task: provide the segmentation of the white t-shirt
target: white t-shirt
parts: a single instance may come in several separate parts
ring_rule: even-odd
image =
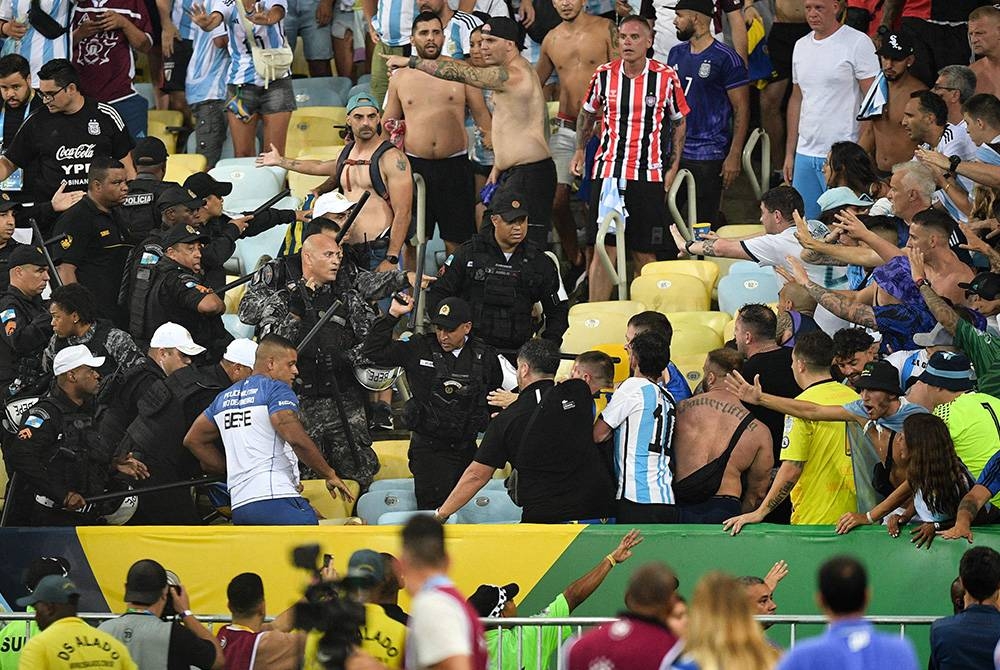
[[[907,381],[911,378],[919,377],[926,369],[929,357],[926,349],[899,351],[886,356],[886,360],[896,368],[900,374],[900,383],[903,390],[907,389]],[[912,355],[914,358],[907,363]],[[908,373],[904,377],[904,371]]]
[[[795,236],[795,227],[791,226],[776,234],[767,234],[745,240],[741,244],[745,252],[760,266],[782,267],[790,271],[786,256],[792,256],[800,259],[803,249]],[[819,265],[803,263],[810,280],[826,288],[835,290],[848,289],[847,267]],[[822,330],[831,335],[841,328],[853,325],[834,315],[822,306],[818,306],[814,314],[814,319]],[[779,286],[784,285],[784,280],[778,275]]]
[[[962,160],[977,160],[977,147],[968,134],[966,122],[964,120],[958,124],[947,123],[941,138],[936,147],[936,151],[946,156],[958,155]],[[942,203],[950,215],[959,222],[966,222],[968,218],[954,203],[945,189],[938,189],[934,194],[933,199]],[[957,179],[961,186],[971,195],[975,183],[966,177],[958,175]],[[954,240],[957,242],[957,235]]]
[[[432,666],[454,656],[471,656],[473,652],[471,645],[472,634],[466,614],[461,606],[453,597],[433,589],[425,589],[416,595],[411,604],[406,641],[406,667],[418,670]]]
[[[824,40],[816,40],[812,32],[797,41],[793,50],[792,81],[801,88],[802,97],[796,153],[813,157],[825,157],[833,143],[844,140],[857,141],[859,134],[859,123],[855,118],[863,96],[859,81],[874,77],[880,72],[880,65],[871,40],[867,35],[845,25]]]

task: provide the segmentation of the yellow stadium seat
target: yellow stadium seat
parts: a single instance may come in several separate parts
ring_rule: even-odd
[[[342,129],[335,126],[343,124],[343,117],[339,115],[343,107],[305,107],[292,112],[286,138],[285,154],[289,156],[299,156],[303,151],[314,145],[331,145],[342,143],[343,139],[341,135]]]
[[[327,489],[325,480],[315,479],[302,481],[303,490],[302,494],[323,519],[342,519],[350,516],[354,508],[354,503],[345,500],[342,493],[338,492],[336,500],[332,497]],[[360,486],[356,481],[344,480],[345,484],[356,500],[360,491]]]
[[[680,329],[675,328],[671,342],[671,356],[684,356],[696,354],[704,354],[714,349],[721,347],[723,343],[721,335],[714,330],[706,326],[692,324]]]
[[[731,315],[727,313],[719,311],[707,311],[703,312],[679,312],[666,314],[675,332],[692,325],[708,326],[722,337],[725,327],[732,319]]]
[[[618,360],[614,365],[614,374],[613,383],[616,386],[624,381],[630,376],[629,361],[628,354],[623,344],[604,343],[594,347],[595,350],[601,351]]]
[[[690,259],[661,261],[646,264],[642,269],[641,275],[678,274],[689,274],[697,277],[701,280],[711,289],[717,284],[719,277],[719,267],[711,261]]]
[[[646,306],[642,302],[631,300],[615,300],[613,301],[606,301],[582,303],[578,303],[570,307],[569,312],[569,316],[584,316],[595,313],[604,314],[618,314],[630,318],[634,315],[647,310]]]
[[[177,136],[184,123],[183,114],[179,111],[150,109],[148,113],[148,119],[147,136],[159,138],[165,144],[168,154],[173,154],[177,152]]]
[[[288,175],[288,183],[292,196],[303,202],[310,191],[319,186],[326,181],[328,177],[303,174],[289,170]],[[318,156],[308,153],[298,155],[298,159],[307,160],[331,160],[324,156]]]
[[[645,275],[634,278],[630,288],[630,294],[633,299],[643,302],[648,308],[664,313],[691,311],[709,311],[709,296],[702,281],[693,276],[685,274],[663,274],[653,276]]]
[[[372,447],[378,457],[380,468],[373,478],[377,480],[382,479],[405,478],[413,477],[409,469],[407,453],[410,440],[386,440],[373,442]]]
[[[570,319],[569,327],[563,336],[563,340],[561,349],[563,353],[577,354],[593,349],[602,344],[624,343],[625,324],[627,320],[623,315],[599,314],[595,313],[584,317],[574,317]]]
[[[311,159],[328,160],[336,160],[340,155],[345,145],[342,143],[338,144],[310,146],[305,149],[297,158],[304,158],[308,155]]]
[[[714,232],[720,237],[729,239],[738,238],[744,238],[764,234],[764,229],[762,224],[730,224],[721,227]]]
[[[182,184],[191,174],[206,171],[207,165],[207,161],[206,157],[200,154],[174,154],[168,156],[164,181],[170,181]]]
[[[693,392],[697,386],[702,380],[704,376],[704,370],[703,368],[706,358],[705,354],[674,355],[672,351],[671,361],[681,372]]]
[[[734,339],[735,319],[731,319],[725,326],[723,331],[723,335],[724,343]]]
[[[246,290],[247,284],[243,284],[227,291],[226,291],[224,299],[227,314],[237,314],[239,305]],[[226,276],[226,283],[236,280],[238,277],[232,276]]]
[[[561,360],[554,378],[557,383],[564,381],[570,377],[574,361],[569,359]]]

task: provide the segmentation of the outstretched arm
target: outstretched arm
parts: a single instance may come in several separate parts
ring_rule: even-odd
[[[436,515],[439,519],[443,520],[460,509],[489,482],[497,469],[488,465],[473,461],[467,468],[444,503],[438,508]]]
[[[272,143],[270,150],[259,155],[256,161],[257,167],[276,166],[298,173],[316,176],[332,176],[336,170],[336,160],[327,161],[290,159],[281,156],[276,147]]]
[[[632,549],[643,541],[641,534],[638,530],[633,529],[624,536],[615,550],[603,559],[592,569],[586,574],[569,585],[563,592],[570,612],[584,602],[601,584],[616,564],[626,562],[632,555]]]
[[[733,371],[724,379],[725,387],[731,392],[738,396],[741,401],[745,403],[762,406],[790,416],[812,421],[853,421],[855,417],[842,407],[822,405],[810,402],[786,398],[762,392],[759,380],[759,374],[755,379],[753,385],[749,384],[739,372]]]
[[[723,522],[723,529],[733,535],[738,534],[745,525],[759,523],[763,521],[765,517],[787,498],[801,476],[805,462],[795,461],[783,461],[768,492],[760,506],[754,511],[728,519]]]
[[[407,67],[420,70],[437,78],[464,83],[481,89],[504,90],[511,73],[506,66],[475,67],[462,61],[443,56],[430,60],[415,56],[408,58],[400,56],[386,56],[387,66],[390,71]]]

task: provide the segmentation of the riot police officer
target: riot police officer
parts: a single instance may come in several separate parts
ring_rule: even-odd
[[[177,225],[164,232],[161,242],[165,254],[153,265],[141,265],[131,297],[130,331],[138,342],[148,342],[156,328],[168,321],[180,324],[187,329],[195,340],[207,348],[209,361],[217,361],[232,338],[224,328],[221,317],[225,310],[224,301],[203,284],[201,272],[201,246],[208,238],[205,233],[190,225]]]
[[[42,354],[52,333],[51,321],[48,309],[41,297],[49,278],[45,257],[39,248],[19,244],[9,258],[10,269],[9,273],[10,285],[0,297],[0,383],[0,391],[4,400],[19,395],[40,393],[48,384],[48,378],[42,366]]]
[[[128,184],[128,193],[120,211],[121,217],[126,229],[127,240],[135,246],[143,243],[152,231],[160,227],[160,215],[156,208],[156,200],[166,189],[180,186],[174,182],[164,181],[168,153],[164,143],[158,138],[149,136],[139,140],[132,152],[133,161],[137,175]]]
[[[31,525],[48,526],[86,525],[95,522],[95,511],[88,507],[86,498],[103,492],[115,468],[112,449],[104,443],[94,425],[94,400],[100,380],[99,368],[104,364],[103,358],[94,356],[86,346],[74,345],[63,349],[56,355],[53,366],[56,382],[49,393],[29,410],[16,439],[12,440],[7,455],[16,478],[15,486],[24,487],[34,499],[31,515]],[[123,463],[121,470],[140,477],[145,468],[130,458],[128,463]]]
[[[439,304],[431,319],[436,329],[435,334],[414,335],[407,341],[392,341],[392,331],[399,318],[413,310],[413,299],[399,294],[390,307],[389,313],[376,321],[362,353],[378,365],[404,366],[413,397],[406,404],[403,415],[406,427],[413,431],[408,454],[419,509],[435,509],[441,505],[472,460],[476,451],[476,435],[486,427],[490,412],[486,399],[487,393],[501,385],[502,374],[495,350],[469,334],[472,329],[472,308],[462,298],[447,298]]]
[[[516,350],[536,333],[536,327],[532,315],[533,304],[541,303],[545,321],[541,337],[560,343],[568,324],[568,303],[555,265],[536,244],[527,239],[528,212],[519,200],[505,193],[490,203],[490,222],[468,241],[462,244],[448,261],[444,273],[427,292],[428,313],[435,313],[437,306],[445,297],[456,296],[464,298],[472,307],[473,334],[488,344],[503,350]]]
[[[199,414],[206,409],[220,392],[249,377],[252,372],[257,344],[245,338],[230,342],[219,364],[205,367],[183,366],[170,373],[163,379],[151,385],[138,402],[138,414],[129,426],[117,452],[119,459],[131,454],[147,466],[150,475],[147,483],[151,485],[175,482],[196,477],[202,472],[198,461],[183,444],[185,434]],[[164,491],[154,497],[146,496],[139,503],[130,523],[141,525],[188,525],[202,523],[189,489],[180,488]]]

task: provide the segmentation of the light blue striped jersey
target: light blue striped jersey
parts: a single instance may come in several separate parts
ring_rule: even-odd
[[[30,26],[22,40],[6,39],[3,45],[2,55],[17,53],[27,59],[30,65],[32,87],[37,88],[39,84],[37,72],[46,62],[56,58],[70,59],[69,43],[70,37],[69,31],[55,40],[49,40]],[[27,23],[27,16],[32,0],[0,0],[0,19],[7,21],[15,20],[19,22]],[[69,26],[69,15],[72,8],[72,0],[40,0],[40,8],[52,17],[58,23],[63,26]]]
[[[241,0],[213,0],[211,11],[219,13],[223,18],[223,23],[227,28],[229,40],[229,49],[230,63],[226,79],[228,84],[237,85],[252,84],[263,87],[264,81],[255,71],[252,57],[240,16],[240,12],[235,3]],[[267,26],[253,25],[253,35],[259,48],[277,48],[285,45],[283,20],[273,25]],[[286,0],[263,0],[259,3],[263,11],[269,11],[272,7],[279,6],[287,10]]]
[[[444,43],[441,54],[452,58],[463,59],[469,55],[470,47],[470,38],[472,30],[478,26],[483,25],[483,21],[474,15],[457,10],[444,29]]]
[[[379,0],[376,15],[373,19],[373,24],[382,42],[391,47],[404,46],[410,44],[413,19],[417,12],[417,3],[413,0]]]
[[[172,0],[171,16],[171,20],[177,28],[182,39],[190,40],[194,40],[197,33],[204,32],[195,24],[191,18],[190,13],[194,0]]]
[[[646,378],[633,377],[624,381],[615,392],[600,417],[614,430],[614,463],[618,484],[616,497],[640,504],[673,504],[672,475],[670,468],[676,411],[675,402],[671,394]]]
[[[584,11],[589,14],[599,16],[615,10],[615,4],[614,0],[585,0],[584,5]],[[629,1],[630,6],[634,4]],[[638,13],[638,10],[633,13]]]
[[[231,63],[228,48],[215,46],[214,37],[227,36],[228,32],[225,24],[221,24],[209,33],[198,28],[195,32],[193,43],[193,54],[188,67],[185,84],[186,99],[191,105],[213,100],[226,100],[226,75]]]

